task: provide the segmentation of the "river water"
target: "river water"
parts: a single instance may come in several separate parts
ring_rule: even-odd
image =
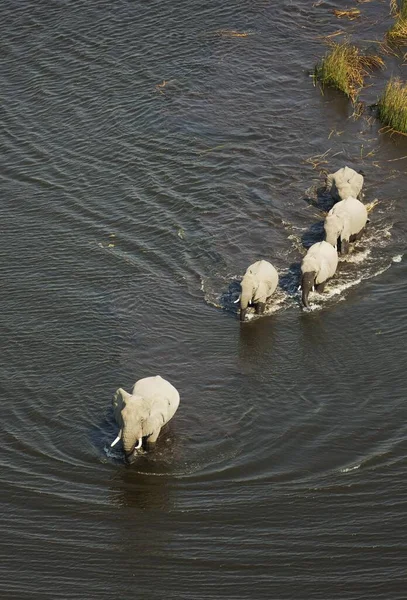
[[[337,20],[331,10],[348,4],[294,0],[182,1],[3,0],[0,14],[2,82],[1,241],[1,340],[0,413],[2,428],[1,485],[0,597],[5,600],[200,599],[391,600],[406,599],[407,385],[406,138],[385,136],[369,110],[355,121],[350,104],[339,93],[315,89],[309,72],[326,49],[322,37],[340,29],[365,46],[382,37],[390,22],[387,0],[359,4],[363,17],[355,21]],[[326,198],[317,194],[326,168],[329,172],[346,164],[366,173],[365,202],[375,202],[367,234],[344,261],[323,296],[314,295],[310,312],[301,310],[297,289],[299,264],[306,247],[321,238]],[[111,410],[112,395],[120,385],[129,390],[137,378],[155,374],[168,378],[180,391],[181,403],[175,417],[160,437],[155,451],[126,467],[119,446],[109,448],[118,431]],[[269,259],[279,271],[281,284],[267,316],[240,325],[234,304],[238,281],[249,264],[260,258]],[[391,74],[402,74],[401,60],[386,56],[387,69],[371,79],[361,99],[372,105]]]

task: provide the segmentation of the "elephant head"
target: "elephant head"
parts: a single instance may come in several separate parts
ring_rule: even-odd
[[[121,388],[116,391],[113,401],[113,405],[115,417],[120,429],[119,434],[111,445],[112,446],[116,444],[121,438],[127,462],[131,462],[136,456],[138,451],[142,446],[144,441],[158,430],[158,432],[163,424],[163,415],[154,411],[150,410],[143,398],[140,396],[130,394]]]

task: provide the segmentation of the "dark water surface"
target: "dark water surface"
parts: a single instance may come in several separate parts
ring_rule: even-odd
[[[3,0],[0,11],[1,109],[1,334],[0,417],[2,428],[0,467],[2,534],[0,540],[0,599],[183,599],[404,600],[407,596],[406,554],[407,430],[407,363],[406,140],[381,135],[369,111],[360,120],[351,119],[352,107],[336,91],[320,95],[308,73],[325,49],[321,37],[341,28],[360,41],[380,39],[390,22],[387,1],[359,4],[364,17],[356,22],[338,21],[331,12],[347,3],[250,0],[216,2],[180,1]],[[298,267],[305,247],[320,239],[323,213],[315,204],[322,169],[335,170],[345,164],[366,171],[366,203],[378,198],[367,234],[341,266],[324,299],[315,295],[312,312],[301,311],[296,290]],[[114,391],[150,374],[162,374],[180,390],[181,406],[152,453],[125,467],[119,447],[109,448],[117,433],[110,407]],[[275,314],[240,326],[232,305],[237,281],[249,264],[260,258],[270,259],[280,272],[281,287],[270,310]],[[371,81],[362,98],[373,103],[391,74],[403,73],[399,60],[387,57],[388,69]],[[314,170],[308,158],[326,153]],[[241,38],[222,30],[248,33]]]

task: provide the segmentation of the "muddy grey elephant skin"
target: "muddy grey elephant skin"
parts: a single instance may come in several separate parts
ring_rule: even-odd
[[[240,312],[240,320],[244,322],[247,309],[249,304],[255,304],[256,314],[263,314],[267,300],[274,292],[278,284],[279,277],[276,269],[267,261],[261,260],[250,265],[246,271],[241,283]]]
[[[326,241],[313,244],[309,249],[307,253],[302,260],[301,269],[302,276],[301,281],[302,297],[302,301],[305,307],[309,307],[308,297],[310,292],[314,287],[320,293],[324,292],[325,285],[328,279],[332,278],[336,271],[338,263],[338,255],[336,249]]]
[[[368,218],[367,208],[360,201],[353,197],[350,197],[335,204],[326,217],[324,225],[325,235],[325,240],[337,249],[342,254],[347,254],[349,250],[349,242],[353,242],[361,237],[364,231]]]
[[[355,171],[347,166],[345,166],[334,173],[327,175],[326,182],[326,190],[330,192],[332,197],[336,201],[343,200],[351,196],[357,198],[360,196],[364,182],[364,178],[362,174]]]
[[[180,397],[176,388],[166,380],[159,376],[145,377],[137,381],[134,386],[131,395],[120,387],[116,392],[113,399],[113,408],[116,421],[120,428],[119,434],[111,445],[113,446],[121,439],[127,462],[132,462],[137,455],[137,450],[141,448],[150,449],[157,439],[161,429],[174,415],[179,405]]]

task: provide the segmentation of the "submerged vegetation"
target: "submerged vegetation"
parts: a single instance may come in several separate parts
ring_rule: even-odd
[[[380,56],[363,54],[358,47],[352,45],[347,42],[341,43],[332,43],[330,51],[325,56],[320,63],[316,65],[314,72],[314,78],[321,83],[322,87],[327,86],[335,87],[341,91],[354,102],[364,84],[365,78],[369,75],[371,70],[384,67],[384,61]]]
[[[394,25],[387,31],[386,36],[388,42],[394,45],[399,46],[407,44],[407,0],[391,0],[390,2],[391,12],[396,18]]]
[[[391,131],[407,134],[407,83],[403,82],[398,78],[393,78],[388,83],[383,94],[378,103],[378,116],[385,126]]]

